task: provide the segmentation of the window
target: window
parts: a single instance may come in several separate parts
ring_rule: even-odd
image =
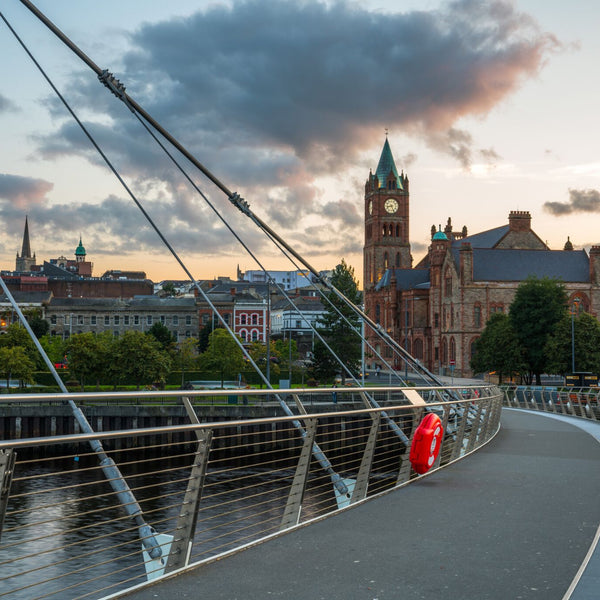
[[[57,319],[56,315],[52,315],[50,319],[51,324],[55,324],[57,323]]]
[[[134,325],[139,325],[140,323],[140,319],[139,315],[134,315],[133,319],[134,321]]]
[[[96,315],[92,315],[90,318],[90,324],[93,325],[97,325],[97,319]]]
[[[191,332],[188,330],[186,330],[185,335],[187,337],[191,337]]]
[[[123,324],[125,325],[129,325],[130,323],[130,316],[128,315],[124,315],[123,318]]]
[[[230,321],[230,313],[227,313],[223,315],[223,318],[226,324],[229,325]]]
[[[258,315],[256,314],[252,314],[252,325],[254,325],[258,324]]]
[[[179,319],[177,315],[174,315],[172,318],[172,322],[173,326],[178,326],[179,324]]]
[[[69,315],[64,315],[63,317],[63,321],[65,325],[71,324],[70,323],[70,319]]]
[[[253,329],[251,333],[252,341],[257,341],[258,339],[258,331]]]
[[[376,304],[375,309],[375,319],[377,324],[381,323],[380,322],[380,311],[381,313],[380,305],[378,304]]]
[[[389,257],[387,252],[385,252],[384,255],[384,269],[388,269],[389,265],[388,266],[389,261]]]
[[[191,315],[186,315],[185,322],[186,325],[191,325],[192,321],[192,319]],[[203,315],[203,322],[204,324],[208,323],[208,319],[209,315],[208,314],[204,314],[206,315]]]
[[[110,317],[109,315],[105,315],[104,318],[104,325],[108,326],[110,323]]]
[[[475,305],[474,308],[474,327],[476,328],[480,328],[481,326],[481,306],[479,305]]]
[[[447,297],[452,295],[452,277],[450,276],[446,276],[445,281],[444,293]]]
[[[413,347],[414,355],[416,359],[422,360],[423,358],[423,340],[420,338],[418,338],[414,340]]]
[[[165,315],[161,315],[160,318],[160,323],[164,325],[165,325],[166,321],[166,319]]]
[[[84,323],[84,317],[83,315],[79,315],[77,319],[78,325],[83,325]]]
[[[242,314],[240,317],[240,324],[242,325],[246,325],[246,314]]]
[[[400,267],[400,253],[398,252],[397,251],[395,261],[395,265],[396,267]]]
[[[240,332],[240,337],[241,335],[242,342],[246,343],[247,341],[247,332],[244,330]]]
[[[114,332],[113,330],[113,336],[116,338],[120,337],[119,336],[119,331],[115,330]]]
[[[450,343],[450,361],[454,362],[456,359],[456,346],[454,338],[451,338]]]
[[[116,326],[120,324],[120,317],[119,315],[115,315],[114,318],[114,325]]]
[[[435,312],[437,313],[434,313],[434,327],[437,328],[439,327],[439,313]]]
[[[296,329],[300,329],[302,325],[302,324],[301,320],[296,320],[295,325]]]
[[[147,315],[146,318],[146,324],[148,325],[152,325],[153,323],[153,316],[151,315]]]

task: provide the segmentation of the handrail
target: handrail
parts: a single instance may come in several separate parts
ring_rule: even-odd
[[[490,441],[498,431],[503,394],[496,386],[472,387],[461,401],[443,399],[444,388],[423,388],[420,393],[436,401],[409,403],[401,388],[380,388],[393,399],[383,408],[353,407],[343,399],[357,393],[357,388],[324,388],[322,394],[336,390],[339,404],[321,405],[320,412],[169,426],[0,441],[0,511],[5,512],[0,549],[0,600],[32,600],[44,597],[100,597],[145,582],[135,533],[125,519],[111,489],[98,474],[98,466],[84,442],[93,436],[102,440],[110,455],[117,458],[151,525],[162,532],[157,538],[169,560],[160,566],[145,556],[144,562],[151,578],[214,559],[273,535],[340,510],[328,475],[310,459],[312,444],[322,444],[330,454],[333,466],[348,481],[353,481],[350,504],[355,504],[395,489],[423,476],[412,468],[409,455],[422,415],[438,414],[444,430],[439,455],[431,471],[451,465]],[[400,426],[410,443],[407,449],[380,415],[384,410]],[[307,436],[301,436],[293,421],[300,421]],[[180,391],[171,395],[187,398],[192,392]],[[193,406],[201,421],[203,405]],[[207,393],[199,390],[192,394],[201,398]],[[163,392],[147,392],[155,397]]]

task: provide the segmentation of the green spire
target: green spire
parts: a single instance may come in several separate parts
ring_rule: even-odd
[[[387,187],[386,184],[388,176],[392,172],[396,181],[396,189],[403,190],[402,180],[400,178],[398,174],[388,140],[386,135],[386,138],[376,171],[376,175],[379,183],[379,188]]]
[[[82,240],[80,235],[80,239],[79,244],[75,251],[75,256],[86,256],[86,251],[82,244]]]

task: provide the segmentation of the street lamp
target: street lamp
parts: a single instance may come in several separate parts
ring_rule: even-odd
[[[571,310],[571,339],[572,361],[572,373],[575,374],[575,346],[574,325],[574,320],[575,312],[579,312],[578,311],[580,300],[580,298],[576,297],[573,300],[573,304]]]

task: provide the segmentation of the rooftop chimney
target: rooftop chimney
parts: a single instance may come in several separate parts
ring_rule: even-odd
[[[510,231],[519,232],[527,232],[531,230],[531,214],[527,211],[511,211],[509,215],[509,225]]]

